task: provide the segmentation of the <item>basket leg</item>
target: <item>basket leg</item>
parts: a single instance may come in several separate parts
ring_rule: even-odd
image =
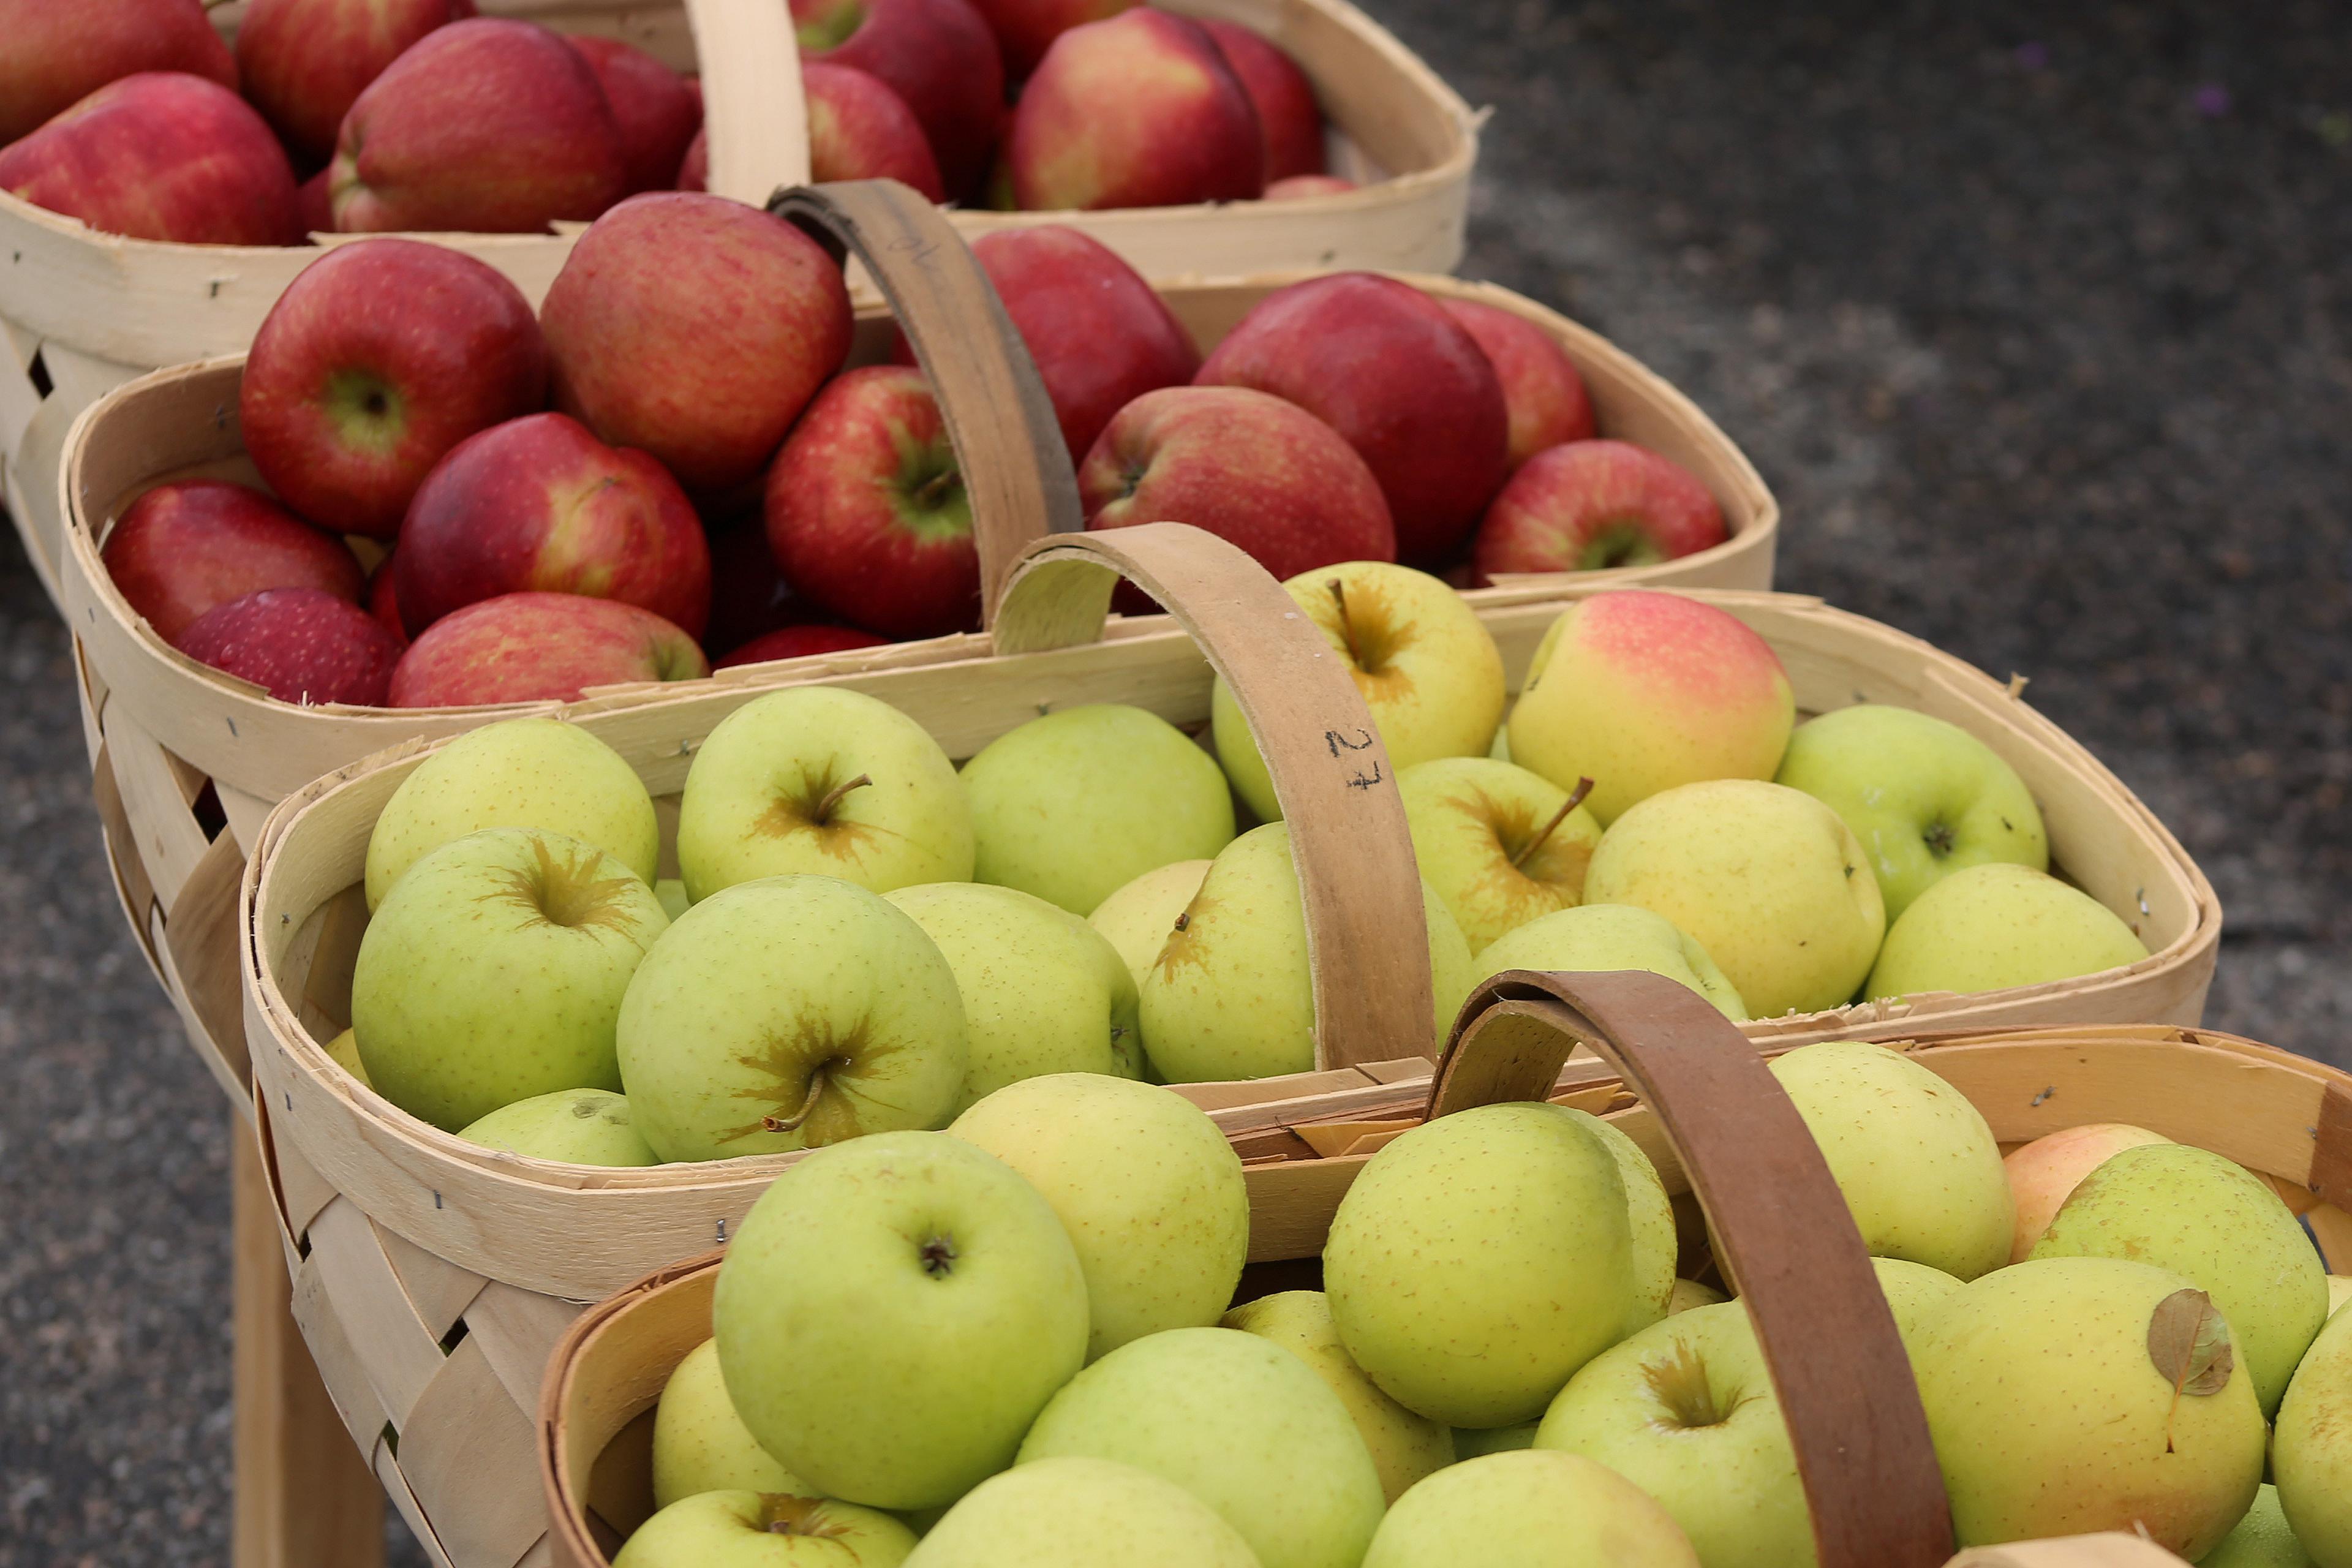
[[[271,1199],[249,1130],[233,1119],[235,1399],[235,1495],[233,1561],[236,1568],[379,1568],[383,1561],[383,1494],[336,1413],[289,1312],[290,1286]]]

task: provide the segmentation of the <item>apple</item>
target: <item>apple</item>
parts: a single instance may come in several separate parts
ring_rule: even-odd
[[[1442,1568],[1471,1561],[1486,1568],[1699,1568],[1701,1560],[1683,1530],[1659,1503],[1627,1479],[1591,1459],[1553,1450],[1496,1453],[1456,1465],[1418,1485],[1389,1511],[1363,1560],[1363,1568]]]
[[[1668,1315],[1672,1316],[1703,1306],[1719,1303],[1728,1299],[1722,1290],[1700,1281],[1679,1279],[1675,1281],[1669,1303]]]
[[[352,1021],[373,1087],[404,1110],[452,1131],[519,1100],[561,1089],[623,1088],[615,1059],[614,1028],[632,975],[670,922],[647,886],[625,865],[597,847],[561,834],[534,829],[492,828],[446,844],[411,867],[375,911],[362,938],[352,981]]]
[[[2344,1276],[2332,1273],[2328,1277],[2330,1299],[2329,1311],[2331,1318],[2346,1305],[2347,1301],[2352,1301],[2352,1277]]]
[[[1277,822],[1246,832],[1220,852],[1139,984],[1140,1016],[1150,1065],[1172,1083],[1254,1079],[1313,1070],[1315,1016],[1310,957],[1288,829]],[[1470,958],[1467,944],[1434,892],[1423,884],[1423,910],[1433,970],[1433,1057],[1469,990]]]
[[[876,77],[900,97],[922,124],[950,197],[961,197],[980,182],[1003,118],[1005,99],[1003,61],[986,21],[968,0],[792,0],[803,61],[852,67]]]
[[[1070,1236],[1085,1276],[1089,1310],[1088,1360],[1164,1330],[1213,1325],[1231,1300],[1248,1252],[1250,1211],[1241,1160],[1210,1116],[1168,1089],[1091,1072],[1066,1072],[1032,1078],[999,1089],[962,1111],[947,1131],[1003,1160],[1045,1195]]]
[[[1589,439],[1545,448],[1520,464],[1488,509],[1474,542],[1473,567],[1481,584],[1499,574],[1578,571],[1649,565],[1683,557],[1721,542],[1728,536],[1718,503],[1696,477],[1658,454],[1618,440]]]
[[[1089,531],[1160,521],[1183,521],[1225,538],[1282,579],[1349,561],[1391,562],[1396,552],[1394,530],[1379,483],[1354,449],[1327,425],[1297,406],[1248,388],[1181,386],[1147,393],[1121,407],[1084,457],[1077,481]]]
[[[886,646],[887,639],[848,626],[805,623],[776,628],[740,646],[713,664],[713,670]]]
[[[555,402],[610,443],[641,449],[660,461],[691,489],[719,491],[755,479],[849,348],[851,312],[841,270],[814,240],[771,214],[716,196],[664,191],[635,196],[615,207],[582,235],[549,291],[541,314],[552,364]]]
[[[1016,889],[962,882],[943,882],[899,888],[886,896],[929,935],[952,970],[964,1009],[968,1051],[962,1087],[954,1109],[960,1113],[1008,1085],[1045,1074],[1108,1074],[1129,1079],[1140,1076],[1143,1060],[1133,979],[1113,948],[1080,917]]]
[[[1442,306],[1401,280],[1369,273],[1349,271],[1276,289],[1255,305],[1211,353],[1196,378],[1200,384],[1248,386],[1295,402],[1329,425],[1362,456],[1381,486],[1394,524],[1400,560],[1421,564],[1446,561],[1506,479],[1509,419],[1502,384],[1484,351]]]
[[[884,1512],[833,1500],[727,1489],[687,1498],[662,1509],[630,1535],[614,1560],[614,1568],[898,1568],[913,1550],[918,1538],[904,1523]]]
[[[633,1124],[626,1097],[603,1089],[576,1089],[536,1096],[497,1109],[458,1131],[466,1140],[528,1157],[565,1163],[623,1167],[649,1166],[660,1163]]]
[[[1211,35],[1195,21],[1145,5],[1069,29],[1055,39],[1032,74],[1013,110],[1002,153],[1016,205],[1025,210],[1094,210],[1174,205],[1255,199],[1265,185],[1265,143],[1248,92]]]
[[[1302,174],[1269,182],[1260,199],[1266,201],[1288,201],[1346,194],[1360,188],[1355,181],[1329,174]]]
[[[1503,389],[1508,416],[1507,465],[1515,470],[1539,452],[1565,443],[1589,441],[1598,434],[1594,416],[1584,380],[1558,342],[1535,322],[1508,310],[1471,299],[1444,299],[1438,302],[1476,342],[1495,369]]]
[[[1212,1509],[1183,1488],[1130,1465],[1072,1457],[1026,1464],[986,1479],[940,1520],[908,1560],[914,1568],[1097,1568],[1108,1563],[1126,1568],[1263,1568],[1244,1538]]]
[[[882,1132],[816,1152],[783,1172],[748,1214],[719,1269],[713,1310],[720,1362],[734,1406],[763,1448],[825,1493],[877,1507],[915,1510],[950,1502],[1012,1462],[1034,1420],[1081,1366],[1089,1328],[1085,1282],[1074,1247],[1047,1201],[1019,1174],[973,1144],[940,1133]]]
[[[1345,663],[1368,707],[1393,767],[1402,771],[1433,758],[1485,754],[1503,714],[1503,665],[1492,637],[1461,596],[1437,578],[1391,563],[1358,561],[1301,573],[1283,584]],[[1224,681],[1219,678],[1212,691],[1212,731],[1218,755],[1238,795],[1263,822],[1280,820],[1282,810],[1246,722]]]
[[[473,0],[250,0],[237,24],[235,57],[245,94],[299,158],[313,166],[326,163],[333,153],[341,122],[359,94],[406,49],[436,27],[475,16]]]
[[[1322,1291],[1295,1290],[1260,1298],[1234,1308],[1220,1320],[1221,1326],[1259,1335],[1299,1356],[1328,1385],[1348,1409],[1374,1461],[1385,1500],[1391,1505],[1422,1478],[1455,1462],[1454,1434],[1445,1425],[1411,1412],[1379,1389],[1348,1354],[1340,1341]]]
[[[215,606],[184,627],[173,645],[181,654],[265,689],[278,700],[307,705],[383,706],[401,651],[392,636],[350,599],[310,586],[260,590]]]
[[[323,168],[298,183],[296,197],[298,226],[304,236],[313,237],[334,232],[331,189],[331,170]]]
[[[528,718],[494,722],[458,737],[428,753],[400,784],[378,816],[368,840],[364,866],[364,893],[370,910],[379,908],[394,885],[415,862],[454,839],[488,827],[533,827],[563,834],[601,847],[648,885],[658,869],[659,832],[655,808],[642,779],[615,751],[587,731],[552,719]]]
[[[540,700],[572,701],[593,687],[699,679],[709,673],[708,664],[693,639],[672,623],[635,605],[577,595],[526,592],[483,600],[442,617],[410,644],[394,669],[387,701],[395,708],[447,708]]]
[[[1814,1043],[1773,1058],[1768,1066],[1801,1116],[1824,1157],[1870,1254],[1924,1264],[1966,1281],[2006,1265],[2014,1229],[2014,1205],[1997,1142],[1982,1115],[1959,1090],[1898,1050],[1872,1042]]]
[[[336,531],[392,539],[424,479],[450,449],[478,432],[543,407],[548,382],[547,346],[529,303],[517,287],[484,262],[442,246],[383,237],[333,247],[299,274],[263,319],[242,374],[237,407],[245,446],[261,476],[294,510]]]
[[[2032,1258],[2124,1258],[2169,1268],[2208,1293],[2229,1323],[2265,1417],[2275,1414],[2296,1366],[2329,1316],[2326,1266],[2301,1225],[2270,1184],[2221,1154],[2179,1143],[2156,1142],[2116,1152],[2081,1180],[2032,1250]]]
[[[2021,1145],[2005,1156],[2004,1163],[2018,1214],[2010,1262],[2023,1262],[2079,1182],[2114,1154],[2128,1148],[2169,1141],[2144,1128],[2120,1123],[2096,1123],[2059,1131]]]
[[[973,865],[973,834],[960,782],[939,743],[911,719],[874,697],[844,689],[805,686],[766,693],[727,716],[704,741],[688,774],[679,811],[676,850],[689,896],[698,902],[723,888],[757,878],[803,872],[844,878],[877,892],[920,883],[971,880]]]
[[[1576,1370],[1621,1338],[1641,1296],[1627,1193],[1618,1160],[1582,1118],[1559,1105],[1523,1103],[1490,1105],[1449,1115],[1406,1131],[1375,1153],[1340,1200],[1323,1254],[1325,1288],[1342,1343],[1377,1385],[1410,1410],[1455,1426],[1505,1426],[1534,1420]]]
[[[1128,1343],[1090,1364],[1048,1401],[1019,1447],[1020,1466],[1072,1455],[1133,1465],[1182,1487],[1216,1510],[1247,1542],[1264,1568],[1356,1568],[1385,1507],[1378,1472],[1346,1405],[1301,1358],[1259,1336],[1214,1326],[1168,1330]]]
[[[1701,945],[1652,910],[1622,904],[1592,903],[1558,910],[1515,928],[1476,953],[1474,984],[1508,970],[1582,972],[1639,970],[1661,974],[1697,992],[1735,1023],[1749,1016],[1742,997]]]
[[[200,0],[79,0],[65,5],[51,0],[0,0],[0,32],[10,43],[0,56],[0,146],[26,136],[57,114],[113,81],[142,72],[185,72],[206,78],[233,91],[238,84],[237,70],[227,46],[210,24]]]
[[[1909,709],[1864,702],[1816,717],[1794,729],[1775,780],[1828,803],[1865,844],[1892,921],[1942,877],[1968,866],[1998,862],[2047,869],[2048,840],[2040,811],[2022,779],[1992,748],[1952,723]]]
[[[392,565],[395,552],[387,552],[368,577],[362,602],[369,614],[392,633],[404,650],[408,643],[404,624],[401,619],[397,603],[396,585]]]
[[[1641,801],[1609,827],[1588,866],[1583,896],[1587,903],[1630,904],[1656,912],[1699,943],[1730,981],[1753,1017],[1841,1007],[1854,996],[1878,950],[1885,921],[1876,883],[1860,842],[1828,806],[1794,790],[1754,780],[1728,779],[1673,787]]]
[[[1914,1350],[1929,1320],[1964,1287],[1966,1282],[1941,1269],[1900,1258],[1874,1256],[1870,1262],[1906,1350]]]
[[[301,237],[294,175],[283,152],[260,117],[230,89],[204,76],[148,70],[99,88],[0,151],[0,189],[30,204],[80,220],[93,230],[141,239],[205,245],[277,246],[296,244]]]
[[[585,58],[562,37],[532,23],[477,17],[437,27],[400,55],[357,96],[341,124],[330,183],[337,228],[346,232],[410,231],[542,232],[558,220],[593,220],[626,193],[629,176],[619,129],[603,89]]]
[[[1145,974],[1155,965],[1165,942],[1200,888],[1213,861],[1200,859],[1173,862],[1138,877],[1104,900],[1089,916],[1089,924],[1107,938],[1119,953],[1140,989]]]
[[[1962,1547],[2107,1531],[2143,1532],[2164,1549],[2194,1562],[2223,1539],[2254,1499],[2264,1468],[2265,1428],[2248,1370],[2231,1353],[2231,1331],[2212,1304],[2179,1275],[2149,1264],[2110,1258],[2033,1258],[1974,1281],[1931,1316],[1913,1350],[1913,1362]],[[2218,1359],[2196,1352],[2200,1344],[2221,1351]]]
[[[1507,932],[1580,900],[1586,864],[1601,837],[1600,826],[1571,795],[1526,769],[1485,756],[1437,758],[1405,769],[1398,777],[1419,870],[1454,915],[1475,955]]]
[[[712,1491],[741,1490],[805,1496],[814,1490],[759,1446],[728,1398],[715,1338],[706,1340],[677,1365],[665,1384],[656,1408],[651,1447],[651,1495],[657,1510],[685,1498]]]
[[[1016,83],[1030,75],[1054,40],[1070,28],[1112,16],[1137,4],[1137,0],[974,0],[997,39],[1008,77]]]
[[[1949,873],[1916,899],[1889,930],[1866,985],[1873,1000],[1932,992],[1965,993],[2042,984],[2137,963],[2148,956],[2147,948],[2131,926],[2089,894],[2032,867],[1992,861]]]
[[[363,1086],[373,1089],[373,1084],[367,1075],[364,1065],[358,1053],[355,1030],[346,1027],[324,1045],[323,1048],[331,1060]]]
[[[809,119],[811,178],[816,184],[877,177],[898,180],[936,203],[947,198],[938,164],[920,122],[904,99],[877,77],[847,65],[812,60],[802,67],[803,95]]]
[[[2245,1515],[2215,1549],[2200,1561],[2200,1568],[2313,1568],[2314,1561],[2293,1533],[2273,1485],[2263,1484]]]
[[[708,192],[709,174],[708,126],[698,130],[682,159],[672,187],[677,191],[694,193]]]
[[[1632,1137],[1612,1124],[1581,1110],[1571,1110],[1580,1125],[1602,1144],[1615,1161],[1626,1196],[1634,1291],[1621,1337],[1638,1331],[1669,1315],[1680,1246],[1671,1201],[1652,1162]]]
[[[1176,861],[1213,858],[1235,837],[1232,796],[1216,763],[1182,732],[1147,709],[1116,704],[1086,704],[1042,715],[999,736],[966,763],[961,775],[975,836],[975,879],[1030,893],[1083,919],[1134,878]]]
[[[1311,82],[1289,55],[1246,26],[1208,16],[1198,23],[1211,36],[1248,97],[1261,131],[1265,182],[1323,174],[1326,165],[1322,116]]]
[[[100,555],[110,580],[131,608],[168,644],[206,610],[269,587],[309,587],[357,603],[363,581],[359,563],[344,542],[307,525],[262,493],[244,485],[201,479],[167,482],[142,492],[108,531]]]
[[[588,64],[604,95],[618,133],[628,194],[670,188],[688,145],[700,131],[703,111],[700,98],[679,74],[646,51],[614,38],[582,34],[566,38]]]
[[[2323,1568],[2335,1568],[2352,1560],[2352,1446],[2345,1438],[2352,1427],[2352,1316],[2332,1319],[2305,1355],[2279,1412],[2271,1454],[2279,1502],[2297,1539]]]
[[[1453,1433],[1457,1461],[1465,1461],[1489,1454],[1523,1450],[1530,1447],[1538,1427],[1538,1422],[1490,1428],[1454,1428]]]
[[[653,885],[656,896],[674,921],[690,907],[682,880],[674,877],[656,879]]]

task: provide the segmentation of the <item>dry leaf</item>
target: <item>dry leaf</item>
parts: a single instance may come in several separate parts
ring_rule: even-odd
[[[2235,1363],[2226,1321],[2204,1291],[2186,1288],[2164,1298],[2151,1313],[2146,1344],[2155,1369],[2173,1386],[2174,1395],[2167,1420],[2167,1453],[2174,1452],[2170,1420],[2182,1396],[2211,1396],[2226,1388]]]

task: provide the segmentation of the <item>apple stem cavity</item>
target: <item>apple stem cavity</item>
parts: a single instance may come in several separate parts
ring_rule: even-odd
[[[1509,861],[1514,869],[1521,868],[1527,860],[1533,857],[1552,834],[1587,797],[1594,786],[1594,780],[1589,777],[1580,777],[1575,787],[1553,816]]]
[[[1921,837],[1931,852],[1940,858],[1950,856],[1955,847],[1955,834],[1949,824],[1939,821],[1926,828]]]
[[[952,1241],[947,1237],[935,1236],[926,1240],[918,1251],[925,1272],[934,1279],[942,1279],[951,1274],[958,1254]]]
[[[814,823],[821,826],[830,822],[833,812],[842,799],[854,790],[870,785],[873,782],[868,774],[862,773],[829,790],[817,803],[813,813]]]

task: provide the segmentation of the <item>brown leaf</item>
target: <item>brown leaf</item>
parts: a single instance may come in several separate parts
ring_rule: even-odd
[[[2182,1396],[2211,1396],[2226,1388],[2235,1362],[2227,1323],[2206,1292],[2186,1288],[2164,1298],[2151,1313],[2146,1344],[2155,1368],[2174,1388],[2167,1421],[2167,1453],[2174,1452],[2172,1420]]]

